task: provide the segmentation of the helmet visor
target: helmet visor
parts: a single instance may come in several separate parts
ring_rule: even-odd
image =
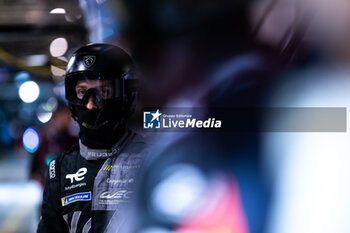
[[[80,73],[76,74],[73,74],[66,77],[66,84],[65,82],[66,90],[66,99],[72,103],[79,105],[84,105],[84,100],[86,100],[86,95],[92,95],[95,99],[104,100],[114,99],[122,97],[123,89],[121,80],[111,76],[105,75],[103,76],[99,73]]]

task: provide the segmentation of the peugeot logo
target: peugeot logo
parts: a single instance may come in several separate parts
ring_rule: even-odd
[[[83,58],[83,62],[86,67],[90,67],[95,63],[96,57],[97,56],[91,55],[87,56],[84,56]]]

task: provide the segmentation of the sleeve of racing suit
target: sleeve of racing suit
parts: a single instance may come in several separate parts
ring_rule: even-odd
[[[60,192],[59,183],[59,176],[57,167],[56,160],[52,160],[49,165],[48,175],[47,176],[43,196],[40,220],[38,226],[37,233],[68,233],[69,231],[67,225],[59,211],[59,205],[60,201],[59,196]]]

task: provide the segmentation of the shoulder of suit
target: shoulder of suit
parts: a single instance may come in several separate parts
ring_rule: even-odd
[[[126,145],[125,152],[132,153],[141,153],[146,151],[148,147],[148,146],[143,137],[140,135],[136,133],[135,133],[132,139],[128,145],[127,146]]]

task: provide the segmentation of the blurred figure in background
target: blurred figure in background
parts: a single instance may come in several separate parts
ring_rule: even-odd
[[[68,151],[73,145],[77,143],[78,139],[77,135],[74,131],[74,127],[69,108],[64,103],[60,101],[57,108],[54,112],[51,120],[49,124],[44,127],[40,136],[40,145],[37,150],[33,155],[31,170],[31,178],[37,181],[43,186],[45,181],[47,171],[47,167],[50,161],[56,157],[58,157],[64,152]]]
[[[208,117],[215,116],[217,108],[235,109],[241,107],[254,109],[260,105],[260,92],[283,65],[278,60],[275,52],[272,48],[257,43],[251,35],[247,13],[251,2],[238,0],[204,1],[159,0],[136,1],[117,1],[110,4],[124,29],[124,36],[137,60],[142,78],[141,85],[142,89],[141,98],[142,106],[158,108],[185,108],[192,109],[199,108]],[[259,135],[253,131],[259,130],[260,115],[256,112],[248,119],[238,118],[233,114],[221,114],[223,124],[236,123],[236,126],[243,125],[241,129],[236,128],[225,132],[160,132],[156,134],[149,134],[155,156],[146,171],[138,194],[137,205],[132,216],[133,224],[126,232],[264,232],[269,203],[269,188],[265,183],[261,160]]]

